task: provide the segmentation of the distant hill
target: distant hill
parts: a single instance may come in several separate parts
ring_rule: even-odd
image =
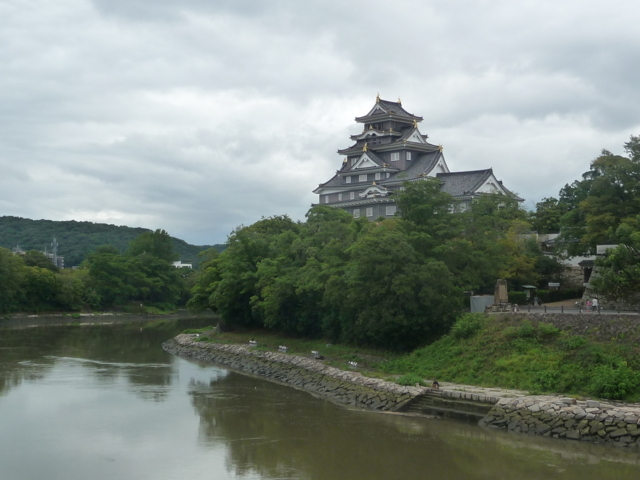
[[[1,216],[0,221],[0,247],[12,249],[18,246],[25,251],[33,249],[43,251],[45,247],[49,248],[54,236],[59,244],[58,254],[64,257],[66,267],[78,265],[84,260],[87,255],[101,245],[113,245],[123,253],[130,242],[140,234],[150,231],[149,229],[88,222],[40,220],[34,220],[10,216]],[[225,245],[202,246],[191,245],[180,239],[172,237],[175,251],[179,253],[181,262],[198,264],[198,253],[212,247],[220,251],[224,250]]]

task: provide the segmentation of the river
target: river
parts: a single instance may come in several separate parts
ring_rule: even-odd
[[[185,326],[142,327],[138,325],[43,327],[0,331],[0,480],[99,480],[302,479],[325,480],[464,479],[636,479],[640,477],[639,451],[490,431],[466,423],[349,410],[306,393],[210,365],[198,364],[168,355],[159,346]]]

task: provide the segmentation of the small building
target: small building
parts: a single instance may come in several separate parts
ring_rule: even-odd
[[[177,268],[187,268],[191,269],[193,268],[191,263],[183,263],[180,261],[176,261],[172,262],[172,265]]]
[[[362,133],[351,135],[352,145],[337,152],[343,156],[341,166],[330,180],[319,185],[314,191],[319,197],[319,204],[342,208],[357,218],[366,216],[370,221],[380,217],[393,217],[397,211],[395,195],[406,181],[413,182],[437,177],[443,191],[453,196],[459,203],[459,211],[465,211],[474,199],[484,194],[503,194],[519,201],[524,200],[509,191],[495,175],[492,169],[456,172],[451,172],[444,157],[442,146],[429,143],[428,136],[420,132],[418,125],[424,119],[405,110],[400,100],[394,102],[383,100],[378,96],[374,105],[366,115],[354,119],[364,127]]]

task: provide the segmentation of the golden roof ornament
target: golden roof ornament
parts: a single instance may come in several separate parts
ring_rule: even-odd
[[[443,147],[441,143],[438,147],[438,151],[441,152],[443,151]]]
[[[347,158],[346,157],[344,158],[342,163],[345,164],[343,163],[347,163]]]
[[[397,104],[398,103],[400,105],[402,105],[402,102],[400,97],[399,96]]]
[[[373,125],[371,123],[369,126],[369,130],[372,130],[373,129]]]
[[[418,128],[418,125],[416,120],[414,118],[413,122],[413,126],[414,128]]]
[[[377,185],[375,181],[375,179],[372,183],[372,185]]]
[[[366,141],[363,147],[363,152],[367,152],[368,150],[368,144]]]
[[[380,97],[379,92],[376,97],[376,103],[379,103],[380,101]]]

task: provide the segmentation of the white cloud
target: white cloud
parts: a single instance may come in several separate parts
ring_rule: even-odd
[[[603,147],[620,153],[630,134],[640,134],[639,94],[640,56],[639,6],[633,1],[607,2],[471,2],[463,0],[318,2],[236,0],[171,2],[164,0],[62,0],[55,2],[13,0],[0,4],[0,215],[101,221],[164,229],[193,243],[221,243],[233,227],[270,215],[287,214],[300,220],[315,197],[310,191],[333,174],[341,162],[335,150],[349,146],[348,135],[358,130],[352,119],[368,111],[378,91],[385,98],[402,97],[406,109],[425,118],[421,128],[436,143],[443,143],[449,164],[455,170],[493,167],[497,176],[532,203],[579,177]]]

